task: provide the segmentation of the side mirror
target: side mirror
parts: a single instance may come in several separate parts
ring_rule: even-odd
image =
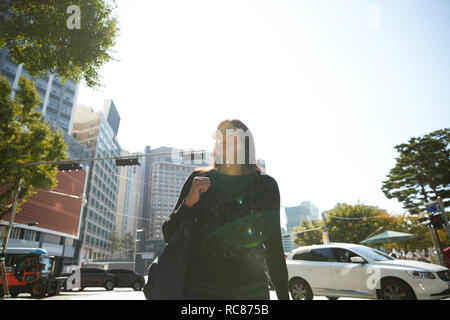
[[[362,258],[358,256],[354,256],[356,257],[351,257],[350,259],[352,263],[357,263],[364,264],[365,262],[366,261]]]

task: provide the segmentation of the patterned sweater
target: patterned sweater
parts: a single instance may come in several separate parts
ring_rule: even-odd
[[[265,280],[269,276],[275,288],[279,299],[288,299],[288,275],[282,245],[280,223],[280,196],[276,181],[268,175],[263,175],[258,172],[239,176],[227,175],[214,170],[202,173],[196,169],[187,179],[180,194],[177,204],[162,226],[164,238],[167,242],[183,220],[190,215],[195,215],[196,219],[193,235],[192,251],[188,270],[187,281],[204,281],[217,284],[235,285],[250,284]],[[211,181],[211,186],[205,193],[201,194],[200,201],[190,208],[184,206],[184,199],[188,194],[194,177],[199,175],[209,177]]]

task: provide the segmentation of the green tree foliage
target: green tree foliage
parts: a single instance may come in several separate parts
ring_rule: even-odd
[[[135,240],[132,235],[131,233],[127,233],[123,239],[122,238],[121,244],[122,248],[121,252],[126,256],[129,258],[133,258],[135,247]]]
[[[305,246],[314,244],[318,244],[322,243],[322,229],[317,230],[307,231],[305,230],[317,229],[315,228],[323,227],[323,221],[316,219],[309,221],[307,219],[303,219],[299,226],[293,228],[293,232],[298,232],[293,240],[296,245],[301,246]]]
[[[398,145],[395,147],[399,153],[395,167],[391,169],[386,181],[383,182],[382,189],[387,198],[392,199],[394,198],[403,203],[405,209],[409,210],[410,213],[415,214],[425,210],[424,203],[436,200],[438,196],[442,198],[446,208],[450,203],[450,152],[449,147],[450,129],[446,128],[432,132],[422,137],[411,138],[408,143]]]
[[[49,126],[41,121],[41,113],[34,110],[39,109],[40,98],[32,82],[22,76],[19,82],[20,89],[16,91],[15,99],[11,100],[11,86],[5,78],[0,77],[0,182],[1,189],[0,194],[0,220],[11,208],[13,198],[18,187],[20,177],[23,178],[20,206],[28,196],[35,192],[34,189],[43,189],[55,186],[56,182],[57,165],[21,166],[16,165],[27,162],[41,162],[67,159],[66,152],[67,148],[61,133],[50,130]]]
[[[111,241],[111,244],[109,248],[111,253],[111,257],[114,257],[114,253],[119,252],[122,250],[122,243],[120,238],[117,232],[115,231],[113,231],[107,238],[107,240]]]
[[[326,213],[326,219],[330,242],[339,242],[359,244],[362,240],[388,230],[409,233],[416,235],[416,238],[406,241],[400,241],[378,245],[368,245],[374,247],[382,247],[388,250],[394,247],[398,249],[413,250],[420,250],[433,247],[430,230],[427,226],[421,224],[418,217],[407,213],[400,216],[390,215],[384,211],[372,206],[368,206],[361,204],[352,205],[342,204],[337,204],[334,208]],[[309,221],[304,219],[299,226],[294,228],[294,232],[301,232],[295,236],[294,242],[299,246],[303,246],[323,243],[322,236],[322,230],[318,230],[306,232],[301,231],[323,227],[323,220],[313,220]],[[450,240],[446,230],[438,230],[443,249],[450,246]]]
[[[381,225],[385,226],[391,223],[391,220],[387,213],[375,207],[362,204],[351,205],[345,204],[337,204],[332,210],[327,212],[326,217],[329,236],[330,241],[337,242],[358,243],[367,238],[372,233],[382,226]]]
[[[115,7],[115,0],[1,0],[0,5],[0,47],[7,47],[13,59],[18,63],[23,63],[30,75],[35,76],[40,73],[44,74],[48,71],[52,73],[57,73],[62,79],[71,78],[78,81],[83,77],[89,87],[99,87],[98,71],[101,66],[112,60],[112,51],[118,31],[117,19],[112,13]],[[67,10],[71,5],[76,5],[80,9],[79,16],[80,28],[70,29],[67,24],[73,24],[74,16],[77,12]]]

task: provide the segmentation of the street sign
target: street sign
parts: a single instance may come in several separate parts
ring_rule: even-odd
[[[433,213],[437,212],[437,205],[433,205],[435,204],[427,206],[427,213]]]

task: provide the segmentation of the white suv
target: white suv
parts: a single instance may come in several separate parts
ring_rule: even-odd
[[[315,296],[325,296],[332,300],[341,297],[349,297],[373,299],[441,299],[450,297],[450,270],[442,266],[428,263],[408,260],[398,260],[377,250],[361,245],[338,243],[333,243],[326,245],[316,245],[298,248],[292,251],[286,259],[289,277],[289,288],[293,300],[310,300]]]

